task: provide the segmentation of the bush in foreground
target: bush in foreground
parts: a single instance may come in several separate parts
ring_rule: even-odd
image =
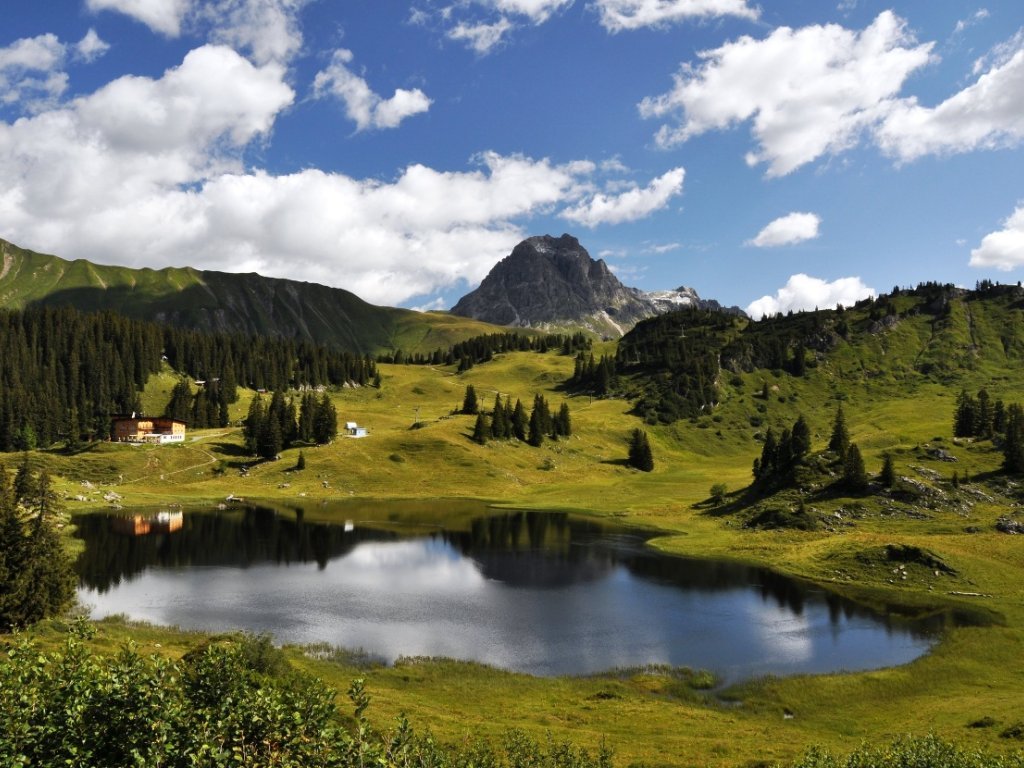
[[[95,768],[261,767],[315,768],[612,768],[612,753],[603,744],[595,755],[568,742],[538,741],[517,730],[507,731],[499,747],[476,735],[449,746],[417,733],[403,716],[389,732],[376,731],[364,715],[370,700],[361,680],[353,681],[348,693],[354,714],[344,718],[336,707],[334,692],[316,679],[293,672],[283,654],[264,636],[243,636],[230,642],[210,641],[176,662],[157,656],[142,656],[131,646],[112,656],[93,654],[83,641],[94,629],[85,621],[75,626],[63,649],[47,653],[31,642],[13,638],[0,658],[0,766],[88,766]],[[867,746],[842,759],[814,747],[792,768],[1024,768],[1024,754],[999,756],[926,737],[901,739],[882,747]]]
[[[976,749],[966,748],[943,741],[933,735],[921,738],[901,738],[881,747],[865,746],[844,758],[838,758],[819,748],[810,749],[805,756],[794,764],[793,768],[1024,768],[1024,753],[1002,756]]]
[[[455,768],[474,765],[495,768],[611,768],[611,753],[602,747],[595,756],[570,744],[549,740],[542,744],[518,731],[508,731],[500,749],[477,737],[449,747],[417,734],[403,717],[389,733],[375,731],[364,715],[370,699],[359,679],[348,689],[355,717],[343,719],[335,704],[334,692],[313,678],[293,672],[266,638],[243,638],[239,643],[210,643],[177,662],[154,656],[144,657],[129,646],[113,656],[94,655],[82,641],[92,628],[84,623],[76,627],[63,649],[47,654],[28,641],[15,641],[0,658],[0,766],[65,766],[157,768],[211,767],[342,768],[390,767]]]

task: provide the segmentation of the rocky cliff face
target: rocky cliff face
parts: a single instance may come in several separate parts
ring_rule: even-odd
[[[545,328],[577,326],[610,336],[620,336],[629,330],[640,320],[687,306],[708,306],[692,289],[683,287],[676,290],[647,293],[624,285],[612,274],[603,260],[593,260],[575,237],[565,234],[558,238],[547,235],[531,237],[517,245],[509,255],[495,266],[477,289],[464,296],[452,309],[451,313],[500,325]]]

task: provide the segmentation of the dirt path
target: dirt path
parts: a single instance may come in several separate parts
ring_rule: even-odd
[[[194,450],[202,454],[207,460],[179,469],[168,472],[159,472],[159,457],[154,455],[158,448],[151,449],[146,468],[154,470],[135,478],[119,481],[120,486],[128,485],[149,479],[158,474],[162,481],[166,478],[213,464],[217,462],[218,458],[203,448],[194,445],[185,447],[186,450]],[[193,441],[210,437],[217,437],[223,435],[203,435],[205,436],[192,438]]]

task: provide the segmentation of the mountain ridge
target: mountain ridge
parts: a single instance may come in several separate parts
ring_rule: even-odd
[[[408,309],[375,306],[344,289],[250,273],[236,274],[188,267],[136,268],[96,264],[83,259],[72,260],[24,249],[0,238],[0,308],[21,309],[30,306],[72,306],[85,312],[111,308],[130,317],[150,319],[192,329],[269,335],[306,340],[362,354],[375,354],[391,350],[428,351],[496,330],[492,325],[435,312],[423,313]]]

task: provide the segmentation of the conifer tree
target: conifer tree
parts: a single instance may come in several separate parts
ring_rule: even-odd
[[[961,437],[969,437],[976,434],[975,427],[975,419],[977,407],[976,401],[968,394],[966,390],[962,390],[958,396],[954,419],[953,432],[954,436]]]
[[[506,412],[500,394],[496,394],[490,421],[490,436],[495,439],[505,439],[509,437],[511,433],[511,426],[506,417]]]
[[[551,435],[553,432],[553,422],[549,406],[545,398],[541,395],[537,394],[534,399],[533,412],[537,413],[538,417],[538,425],[542,435]]]
[[[1001,434],[1005,432],[1006,424],[1006,408],[1004,402],[1000,399],[995,402],[993,409],[993,431]]]
[[[840,460],[844,460],[848,449],[850,445],[850,439],[841,403],[837,409],[829,442],[828,449],[837,454]]]
[[[319,444],[326,444],[332,442],[337,434],[337,410],[325,392],[317,404],[314,420],[313,431],[314,441]]]
[[[258,453],[258,444],[259,436],[263,431],[266,418],[266,414],[261,395],[258,392],[253,398],[250,404],[243,432],[246,448],[249,453],[254,455]]]
[[[800,415],[792,428],[791,450],[794,461],[800,461],[809,453],[811,445],[811,434],[809,426],[803,415]]]
[[[313,442],[313,437],[314,431],[313,427],[316,407],[316,402],[314,397],[311,393],[307,392],[302,395],[300,409],[298,419],[298,439],[303,442]]]
[[[517,399],[513,411],[511,422],[512,435],[518,440],[526,442],[528,437],[529,421],[523,406],[521,400]]]
[[[467,415],[473,415],[477,414],[479,410],[479,406],[475,388],[472,384],[466,386],[461,412]]]
[[[220,376],[220,389],[223,400],[227,405],[236,402],[238,398],[237,387],[237,378],[235,367],[234,359],[229,349],[225,356],[224,364]]]
[[[192,394],[190,385],[186,379],[182,378],[172,388],[170,399],[165,409],[165,415],[171,418],[186,422],[192,425]]]
[[[22,504],[26,503],[30,497],[34,496],[36,491],[35,481],[30,462],[29,455],[26,451],[22,456],[22,460],[16,472],[12,489],[14,502],[17,504]]]
[[[193,400],[188,419],[182,419],[187,421],[192,428],[201,429],[209,426],[208,419],[208,399],[206,390],[202,387],[196,394]]]
[[[560,407],[558,415],[555,418],[555,431],[557,435],[567,437],[572,434],[572,428],[570,411],[567,403],[563,402]]]
[[[775,437],[773,430],[769,427],[766,434],[760,459],[755,465],[755,475],[756,479],[761,480],[767,479],[775,476],[778,465],[778,443]]]
[[[974,435],[983,439],[991,439],[993,436],[993,407],[988,393],[984,388],[978,392],[977,399],[977,407],[975,415]]]
[[[68,407],[67,435],[66,446],[69,451],[77,451],[81,446],[81,434],[82,432],[78,409],[75,405]]]
[[[528,426],[528,436],[527,440],[528,444],[535,447],[539,447],[543,443],[544,433],[542,426],[542,417],[536,406],[531,413]]]
[[[491,426],[488,421],[486,414],[478,411],[472,436],[473,441],[481,445],[485,445],[491,432]]]
[[[884,457],[883,464],[879,477],[879,480],[884,487],[891,488],[896,484],[896,474],[892,454],[887,452]]]
[[[263,422],[261,430],[257,438],[257,454],[262,458],[270,460],[276,459],[283,448],[283,443],[281,423],[270,410]]]
[[[654,466],[653,456],[646,432],[636,428],[631,434],[628,457],[628,465],[642,471],[649,472],[653,470]]]
[[[294,398],[289,398],[284,413],[284,418],[282,424],[282,437],[285,447],[290,447],[298,438],[297,412]]]
[[[868,487],[868,477],[860,450],[856,444],[850,443],[845,454],[844,463],[843,482],[848,489],[855,492],[862,492]]]
[[[25,423],[18,432],[15,442],[15,447],[20,450],[25,451],[35,450],[38,445],[38,437],[35,429],[31,423]]]
[[[794,458],[793,454],[792,435],[790,429],[783,429],[782,433],[779,440],[776,464],[777,474],[782,475],[792,467]]]
[[[1024,473],[1024,409],[1018,404],[1014,403],[1007,408],[1007,421],[1003,446],[1003,452],[1004,456],[1003,467],[1007,472],[1014,474]]]
[[[69,560],[51,519],[59,510],[57,498],[52,491],[49,477],[45,473],[32,481],[33,495],[23,502],[32,519],[25,525],[20,521],[13,492],[8,483],[6,472],[0,467],[0,633],[26,626],[62,610],[69,605],[74,594],[75,578]]]

